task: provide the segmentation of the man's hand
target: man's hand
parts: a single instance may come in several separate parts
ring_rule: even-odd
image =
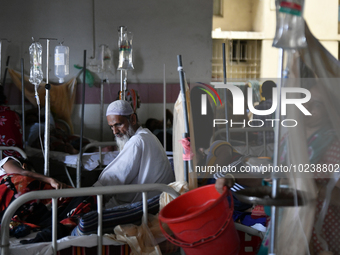
[[[233,178],[228,176],[226,177],[228,178],[218,178],[215,183],[215,187],[217,191],[221,194],[223,193],[223,187],[226,186],[227,188],[231,188],[234,184],[235,183]]]

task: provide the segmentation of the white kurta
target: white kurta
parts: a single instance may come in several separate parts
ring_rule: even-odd
[[[122,151],[118,155],[102,172],[94,186],[107,186],[114,185],[135,184],[158,183],[162,183],[167,184],[174,181],[174,174],[163,147],[157,138],[147,129],[140,127],[125,145]],[[105,197],[105,207],[107,208],[115,206],[119,204],[130,203],[142,200],[142,194],[128,193],[126,194],[120,194],[108,197]],[[148,192],[148,199],[160,193],[158,192]]]

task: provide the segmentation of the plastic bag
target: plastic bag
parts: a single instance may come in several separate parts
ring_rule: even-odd
[[[132,225],[134,224],[119,225],[114,228],[114,233],[115,231],[117,241],[122,241],[127,243],[130,247],[132,251],[130,255],[162,255],[161,251],[155,239],[148,226],[143,222],[140,226]]]
[[[302,16],[304,4],[304,0],[276,0],[276,33],[273,42],[273,47],[281,48],[286,49],[291,49],[302,48],[307,46],[306,41],[303,16]]]
[[[178,181],[168,184],[168,185],[181,195],[188,191],[188,186],[187,182],[183,181]],[[159,205],[160,203],[160,211],[169,203],[174,199],[168,194],[169,193],[163,192],[160,196]]]

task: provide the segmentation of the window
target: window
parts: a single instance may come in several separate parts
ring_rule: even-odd
[[[223,0],[213,0],[213,15],[215,16],[219,16],[223,17]]]
[[[212,68],[212,81],[223,81],[224,73],[223,66],[223,62],[222,43],[225,43],[226,47],[226,53],[225,51],[226,61],[226,66],[227,78],[240,79],[256,79],[260,77],[261,57],[261,40],[243,40],[237,39],[231,40],[225,39],[213,39],[213,45]]]
[[[239,63],[240,62],[246,62],[247,60],[247,41],[245,40],[233,40],[232,43],[231,48],[232,46],[231,52],[232,50],[232,61],[235,62]]]

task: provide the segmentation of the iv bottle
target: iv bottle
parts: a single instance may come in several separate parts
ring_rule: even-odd
[[[63,44],[61,42],[60,45],[56,46],[55,49],[54,59],[55,67],[54,72],[55,70],[55,76],[59,78],[59,83],[63,83],[66,76],[69,75],[69,47],[61,45]]]
[[[103,48],[102,53],[103,51],[102,57],[103,61],[102,65],[103,71],[107,73],[110,72],[112,73],[113,67],[113,62],[112,53],[110,49],[106,44]]]
[[[134,67],[132,61],[132,40],[133,36],[131,32],[127,32],[127,31],[126,27],[119,27],[119,38],[118,42],[119,52],[119,61],[117,70],[130,70],[134,69]]]
[[[305,23],[302,15],[304,6],[304,0],[276,0],[276,31],[275,36],[273,40],[273,46],[279,48],[287,49],[291,49],[302,48],[307,46],[305,35]]]
[[[30,82],[36,86],[38,86],[41,82],[43,80],[42,63],[42,47],[40,43],[38,42],[33,42],[29,48],[30,58],[30,66],[31,64],[30,71],[30,75],[29,82]]]

